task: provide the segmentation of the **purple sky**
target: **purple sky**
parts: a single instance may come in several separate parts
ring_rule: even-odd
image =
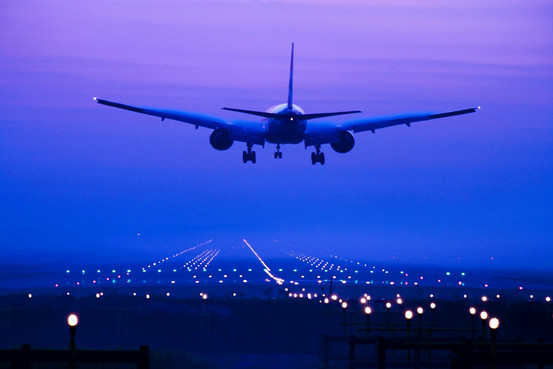
[[[63,259],[87,257],[110,260],[168,253],[215,236],[236,241],[245,236],[261,250],[276,239],[317,255],[327,251],[365,258],[464,265],[490,265],[519,267],[526,262],[538,269],[553,268],[553,5],[548,1],[468,1],[455,3],[396,1],[367,2],[363,1],[110,1],[80,2],[64,1],[7,1],[0,14],[0,258],[16,262],[22,258]],[[219,108],[223,106],[261,110],[286,100],[290,42],[296,42],[294,102],[308,112],[361,109],[366,117],[414,111],[445,111],[482,105],[476,114],[358,134],[353,152],[341,156],[326,147],[327,165],[313,167],[303,145],[284,146],[284,159],[275,162],[272,145],[257,149],[258,163],[254,166],[240,162],[244,144],[237,143],[227,152],[214,151],[208,144],[209,131],[94,104],[92,96],[132,104],[190,110],[233,119],[248,118]]]

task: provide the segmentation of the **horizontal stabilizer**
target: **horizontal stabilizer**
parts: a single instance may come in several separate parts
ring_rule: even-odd
[[[358,110],[354,111],[333,112],[327,113],[323,113],[303,114],[299,115],[291,114],[271,113],[265,112],[240,109],[224,107],[223,110],[233,111],[247,114],[259,116],[271,119],[275,119],[279,120],[284,119],[288,119],[292,117],[297,121],[301,121],[314,119],[333,116],[350,114],[362,112]]]

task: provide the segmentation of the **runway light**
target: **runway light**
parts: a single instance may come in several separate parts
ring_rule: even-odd
[[[348,304],[345,300],[344,302],[342,302],[341,306],[344,310],[345,309],[348,307]]]
[[[391,302],[387,302],[385,306],[387,307],[385,308],[389,310],[391,307],[392,306]]]
[[[33,297],[31,293],[29,293],[28,296],[29,299],[33,299],[31,298]]]
[[[489,327],[493,330],[497,329],[499,327],[500,323],[499,319],[494,317],[489,320]]]
[[[485,296],[482,296],[481,300],[483,301],[481,302],[487,302],[488,300],[487,296],[483,295]]]
[[[469,312],[471,315],[475,315],[476,313],[476,308],[474,307],[470,307],[469,310]]]
[[[411,310],[407,310],[405,313],[405,319],[410,320],[413,318],[413,312]]]
[[[548,295],[545,299],[546,302],[551,302],[551,297],[549,296]]]
[[[424,311],[425,310],[421,307],[418,307],[417,309],[417,313],[418,315],[422,315]]]
[[[371,307],[367,306],[366,308],[365,306],[364,312],[366,315],[370,315],[372,312],[372,311]]]
[[[433,311],[436,307],[436,305],[433,301],[430,305],[430,307]]]
[[[480,314],[480,319],[485,320],[489,319],[488,318],[488,313],[486,311],[482,311]]]

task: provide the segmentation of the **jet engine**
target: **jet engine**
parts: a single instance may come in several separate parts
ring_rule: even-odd
[[[229,149],[232,145],[233,141],[230,137],[230,133],[227,129],[217,128],[212,133],[210,136],[210,142],[211,146],[217,150],[225,150]]]
[[[339,142],[331,143],[331,148],[332,146],[333,150],[339,153],[346,153],[350,151],[354,146],[354,138],[353,136],[350,132],[346,131],[342,131],[344,132],[340,132],[340,138]]]

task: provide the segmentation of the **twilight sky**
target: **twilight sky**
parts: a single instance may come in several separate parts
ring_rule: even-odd
[[[6,1],[0,13],[0,255],[1,261],[82,259],[119,260],[169,254],[211,238],[233,243],[245,236],[259,250],[269,250],[275,240],[308,253],[330,252],[357,258],[467,266],[553,268],[553,5],[548,1],[419,1],[307,1],[140,0],[79,2],[63,1]],[[407,112],[446,111],[482,105],[482,110],[474,114],[355,135],[356,147],[345,156],[325,147],[326,166],[311,166],[310,152],[301,145],[284,146],[282,160],[273,160],[274,146],[257,147],[258,164],[243,165],[240,155],[246,144],[238,143],[224,153],[209,147],[209,130],[101,106],[92,101],[93,96],[130,104],[174,108],[216,115],[230,120],[249,118],[219,109],[224,106],[261,110],[286,100],[290,42],[296,42],[294,102],[308,112],[363,109],[358,118]]]

